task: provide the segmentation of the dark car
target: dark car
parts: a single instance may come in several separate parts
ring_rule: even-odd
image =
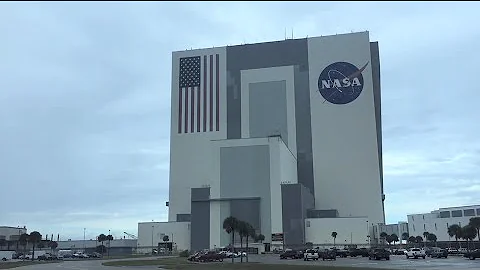
[[[386,249],[376,248],[371,251],[369,255],[369,260],[376,259],[374,260],[379,260],[383,259],[390,260],[390,254]]]
[[[324,250],[326,251],[322,252],[322,259],[323,261],[328,260],[336,260],[337,254],[336,255],[336,250]]]
[[[369,250],[366,248],[361,248],[360,247],[359,252],[362,257],[368,257],[369,255]]]
[[[298,259],[303,257],[303,252],[301,252],[293,250],[288,250],[280,254],[280,259],[289,259],[287,258],[294,259]]]
[[[216,253],[218,252],[213,251],[209,251],[203,254],[202,254],[196,258],[197,261],[202,262],[208,262],[219,261],[223,261],[223,255]]]
[[[362,250],[357,248],[353,248],[348,250],[348,254],[351,258],[352,257],[362,256],[364,252],[362,252]],[[368,253],[367,251],[367,255],[368,257]],[[364,257],[366,257],[365,255]]]
[[[448,251],[445,249],[437,249],[435,250],[430,254],[431,258],[447,258],[448,256]]]
[[[480,258],[480,249],[477,249],[473,251],[470,251],[464,254],[464,257],[469,258],[471,260],[475,260],[476,258]]]
[[[349,253],[350,252],[346,249],[332,249],[336,252],[336,256],[344,258],[348,257]]]
[[[202,254],[199,252],[197,252],[191,255],[186,259],[189,261],[196,261],[196,257],[197,258]]]

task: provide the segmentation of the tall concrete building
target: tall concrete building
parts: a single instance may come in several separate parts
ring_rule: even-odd
[[[264,235],[267,246],[276,244],[299,245],[309,242],[320,245],[331,243],[331,231],[338,231],[337,243],[367,244],[373,224],[384,223],[379,51],[377,42],[370,42],[368,32],[347,34],[195,50],[176,51],[172,55],[171,134],[169,208],[169,220],[164,227],[177,227],[171,223],[187,224],[189,249],[211,248],[228,245],[231,238],[222,229],[223,219],[232,215],[252,224],[257,232]]]

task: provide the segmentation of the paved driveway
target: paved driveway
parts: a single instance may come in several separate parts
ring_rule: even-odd
[[[339,258],[335,261],[303,261],[303,259],[297,260],[280,260],[278,255],[255,255],[250,257],[250,261],[260,262],[270,264],[288,264],[301,265],[305,264],[312,265],[321,265],[365,267],[377,268],[398,269],[411,269],[446,270],[480,270],[480,260],[469,260],[462,257],[450,256],[449,258],[437,259],[428,258],[424,259],[406,259],[405,256],[396,255],[392,255],[390,261],[382,260],[383,261],[368,260],[368,258],[361,257],[351,258]]]

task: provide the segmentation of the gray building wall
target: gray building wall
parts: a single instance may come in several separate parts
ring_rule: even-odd
[[[195,250],[208,249],[210,242],[210,188],[192,188],[191,191],[191,234],[191,250]]]
[[[314,198],[309,189],[300,184],[285,184],[281,186],[282,198],[282,211],[283,219],[284,241],[286,247],[294,247],[303,246],[305,243],[305,217],[306,219],[308,210],[314,208]]]
[[[287,114],[286,81],[277,81],[253,83],[249,83],[249,122],[250,138],[263,138],[275,135],[280,135],[284,142],[288,142]]]
[[[378,154],[379,164],[379,168],[381,184],[383,213],[384,215],[383,221],[385,222],[384,200],[385,200],[384,194],[383,175],[383,166],[382,133],[381,110],[381,93],[380,70],[380,66],[379,51],[378,42],[370,42],[370,47],[372,68],[373,84],[373,88],[375,111],[376,126],[377,136]]]
[[[310,97],[308,65],[308,48],[307,39],[298,39],[294,40],[290,40],[233,46],[227,46],[227,139],[237,139],[241,138],[241,97],[240,93],[241,85],[241,70],[286,66],[295,66],[294,74],[296,127],[297,161],[298,181],[308,188],[314,193],[313,164],[311,134]]]
[[[250,223],[262,232],[271,232],[270,215],[271,211],[270,180],[270,150],[268,145],[259,145],[256,146],[222,147],[220,150],[220,197],[226,199],[235,199],[230,201],[230,209],[229,214],[239,219]],[[259,197],[255,200],[247,199],[246,198]],[[261,216],[266,220],[260,220]],[[221,216],[222,220],[226,217]]]

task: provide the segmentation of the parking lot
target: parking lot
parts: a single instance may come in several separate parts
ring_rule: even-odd
[[[317,261],[305,261],[302,259],[296,259],[280,260],[279,255],[275,255],[250,255],[249,261],[270,264],[282,264],[305,265],[320,265],[343,266],[378,268],[399,269],[427,269],[432,270],[441,269],[450,270],[448,269],[463,270],[480,269],[480,260],[471,260],[458,256],[449,256],[446,260],[445,258],[439,259],[426,257],[426,259],[406,259],[405,256],[399,255],[391,255],[389,261],[384,260],[380,261],[370,260],[366,257],[346,258],[339,258],[335,261],[322,261],[321,259]]]

